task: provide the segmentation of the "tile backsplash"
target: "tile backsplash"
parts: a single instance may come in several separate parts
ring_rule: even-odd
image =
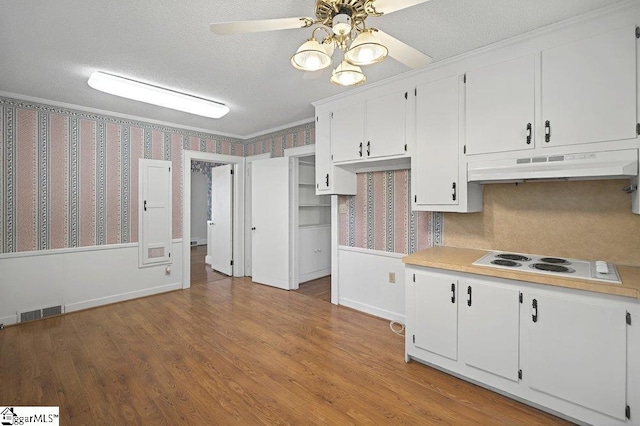
[[[485,185],[483,212],[468,214],[444,213],[444,245],[469,248],[502,250],[555,256],[604,260],[619,264],[640,266],[640,216],[631,212],[630,195],[622,191],[622,187],[629,184],[627,180],[609,180],[601,181],[541,182],[517,184],[497,184]]]

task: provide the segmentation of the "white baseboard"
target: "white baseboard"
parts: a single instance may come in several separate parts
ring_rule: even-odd
[[[321,270],[302,274],[299,275],[299,283],[302,283],[320,278],[330,275],[331,275],[331,270],[332,269],[329,268]]]
[[[205,258],[205,264],[210,265],[211,265],[212,261],[212,257],[208,255],[206,255]]]
[[[17,323],[17,315],[12,315],[10,316],[0,317],[0,324],[2,324],[4,326],[12,325]]]
[[[65,313],[86,309],[133,299],[171,291],[182,289],[182,283],[176,283],[172,284],[124,293],[101,298],[98,298],[81,302],[65,305]]]
[[[405,324],[405,315],[404,315],[386,310],[348,299],[344,298],[339,298],[339,305],[340,305],[354,309],[374,316],[392,321],[396,321]]]

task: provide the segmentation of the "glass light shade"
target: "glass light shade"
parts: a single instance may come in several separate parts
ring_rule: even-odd
[[[331,57],[327,52],[324,46],[314,39],[310,39],[303,43],[291,59],[291,63],[294,68],[305,71],[317,71],[328,67],[331,63]]]
[[[388,53],[388,49],[380,43],[371,30],[366,30],[358,35],[349,48],[345,53],[344,57],[349,63],[360,66],[373,64],[384,60]]]
[[[223,104],[196,97],[121,77],[97,71],[92,73],[88,81],[88,85],[94,89],[118,96],[159,106],[173,109],[210,118],[219,118],[225,115],[229,112],[229,108]]]
[[[348,63],[347,61],[343,60],[333,72],[330,81],[335,84],[342,86],[350,86],[364,83],[367,77],[364,75],[359,67]]]

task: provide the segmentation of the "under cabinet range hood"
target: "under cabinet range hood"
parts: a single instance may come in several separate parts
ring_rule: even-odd
[[[468,182],[481,183],[521,182],[531,180],[578,180],[601,179],[624,179],[638,176],[638,150],[634,149],[613,151],[549,155],[547,156],[535,156],[529,157],[522,155],[513,158],[472,162],[468,162]]]

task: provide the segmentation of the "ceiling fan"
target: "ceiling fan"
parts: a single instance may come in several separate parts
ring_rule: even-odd
[[[331,82],[344,87],[364,83],[366,77],[360,67],[383,61],[387,55],[414,69],[425,67],[431,62],[432,58],[386,33],[376,28],[367,26],[365,20],[369,17],[377,17],[429,1],[427,0],[315,0],[315,18],[304,17],[218,23],[210,23],[210,30],[217,35],[226,35],[298,28],[307,28],[315,26],[309,39],[305,41],[291,58],[291,63],[296,69],[312,72],[321,70],[331,65],[333,53],[336,49],[344,51],[342,62],[332,71]],[[319,32],[324,34],[317,38]]]

